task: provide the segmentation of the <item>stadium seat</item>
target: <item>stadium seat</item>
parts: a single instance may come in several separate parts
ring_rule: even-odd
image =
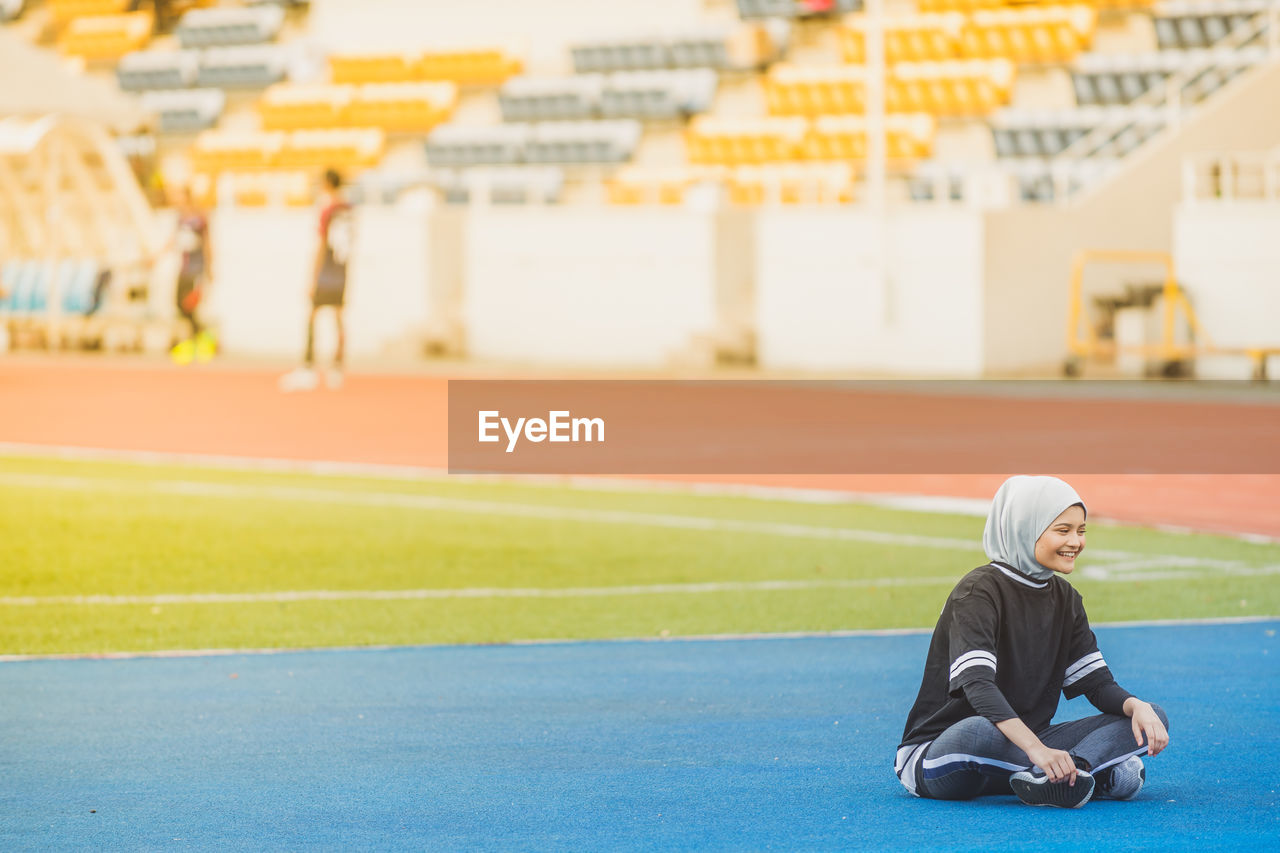
[[[983,115],[1007,102],[1011,96],[1016,67],[1008,60],[959,60],[944,62],[918,63],[901,62],[890,67],[886,84],[886,109],[890,112],[925,112],[937,115]],[[798,66],[778,65],[771,70],[765,82],[767,108],[772,115],[834,115],[863,113],[866,109],[865,69],[861,66]]]
[[[570,48],[575,71],[580,74],[598,72],[709,68],[722,69],[729,65],[727,42],[728,36],[723,29],[694,29],[662,36],[639,36],[627,38],[602,40],[574,44]]]
[[[888,110],[892,112],[924,112],[936,115],[985,115],[1010,100],[1017,66],[1007,59],[985,61],[977,60],[931,63],[901,63],[893,67],[886,95]]]
[[[445,201],[452,204],[467,204],[482,199],[493,205],[514,204],[557,204],[562,200],[565,180],[563,169],[551,167],[492,167],[460,170],[443,170],[432,174],[432,183],[440,190]]]
[[[359,86],[343,117],[346,124],[353,127],[373,127],[389,132],[426,132],[450,118],[457,104],[458,96],[457,85],[449,82],[411,82],[407,83],[373,83]]]
[[[815,14],[840,14],[859,11],[863,8],[862,0],[833,0],[829,3],[815,3],[810,0],[737,0],[739,16],[744,19],[759,18],[790,18],[803,17]]]
[[[190,87],[196,83],[199,68],[200,56],[198,51],[187,50],[183,51],[137,51],[129,53],[122,57],[116,67],[117,82],[125,91],[142,91],[160,89],[177,89]]]
[[[525,150],[525,160],[530,163],[579,164],[596,164],[621,163],[630,160],[639,141],[642,130],[641,124],[633,119],[579,122],[547,122],[535,124]]]
[[[963,56],[974,59],[1005,58],[1024,63],[1069,61],[1088,48],[1097,26],[1097,11],[1090,7],[1078,4],[1071,6],[975,11],[965,23],[961,37]]]
[[[740,206],[756,206],[764,204],[846,204],[854,201],[854,170],[849,163],[819,166],[794,164],[740,167],[729,172],[726,185],[728,202]]]
[[[572,45],[571,52],[575,71],[582,73],[627,70],[656,70],[668,68],[671,62],[667,43],[663,39],[639,37],[628,39],[621,39]]]
[[[731,166],[792,161],[804,158],[804,142],[810,125],[806,119],[794,117],[742,118],[700,116],[693,120],[686,134],[686,139],[689,162],[696,164],[725,165]]]
[[[811,160],[830,161],[862,160],[868,156],[868,128],[866,119],[861,116],[819,116],[814,122],[805,140],[804,153]],[[886,155],[890,160],[911,161],[931,156],[937,121],[932,116],[921,114],[893,114],[886,116]]]
[[[330,167],[342,169],[355,169],[371,167],[380,160],[385,150],[385,135],[380,129],[312,129],[294,131],[289,134],[276,163],[281,169],[320,169]]]
[[[225,93],[219,89],[193,89],[173,91],[149,91],[142,95],[142,108],[158,118],[160,131],[173,133],[192,132],[209,128],[216,124],[225,107]]]
[[[447,81],[467,85],[498,85],[522,71],[522,63],[498,48],[466,51],[442,51],[428,52],[420,56],[415,65],[415,79],[427,81]]]
[[[765,79],[766,104],[770,114],[780,116],[809,116],[831,114],[861,113],[865,111],[866,84],[864,68],[851,66],[810,66],[774,65]]]
[[[727,180],[728,170],[717,166],[695,166],[680,168],[651,168],[628,167],[618,171],[605,183],[606,197],[611,205],[678,205],[684,203],[687,191],[697,184],[713,184],[719,186]]]
[[[1255,15],[1265,12],[1268,6],[1268,0],[1177,0],[1168,0],[1157,7],[1154,22],[1158,44],[1161,49],[1185,49],[1210,47],[1230,33],[1233,29],[1249,23]]]
[[[6,315],[14,312],[18,303],[18,294],[19,288],[23,283],[26,273],[26,262],[13,259],[9,259],[0,268],[0,315]]]
[[[277,164],[286,141],[286,134],[280,131],[252,132],[210,130],[200,133],[191,150],[193,169],[198,172],[214,174],[224,171],[256,171],[271,168]]]
[[[83,259],[66,259],[59,263],[56,274],[58,291],[61,297],[61,310],[66,315],[87,315],[93,306],[93,293],[97,281],[99,266],[95,261]]]
[[[283,24],[284,10],[277,5],[249,8],[226,8],[194,9],[183,15],[175,31],[183,48],[258,44],[274,40]]]
[[[511,123],[495,126],[473,127],[442,125],[429,134],[426,144],[428,161],[434,167],[453,167],[530,163],[563,164],[619,163],[630,159],[640,138],[641,124],[634,120],[573,122]]]
[[[604,85],[604,76],[597,74],[584,74],[571,77],[555,78],[515,77],[507,81],[498,93],[504,121],[581,120],[599,115]]]
[[[1168,117],[1164,108],[1104,107],[1083,107],[1074,109],[1046,111],[1004,110],[990,119],[997,156],[1003,158],[1051,158],[1060,154],[1079,139],[1099,127],[1126,128],[1125,133],[1117,139],[1108,155],[1121,158],[1164,127]]]
[[[355,94],[354,87],[346,86],[281,83],[267,88],[257,105],[263,127],[268,130],[291,130],[305,128],[336,128],[344,125],[344,118]]]
[[[425,145],[428,162],[432,167],[461,167],[484,164],[512,164],[523,162],[525,148],[532,131],[532,126],[523,122],[488,126],[469,126],[445,124],[434,129],[427,138]]]
[[[671,67],[675,69],[723,69],[729,65],[726,33],[718,30],[672,35],[667,43]]]
[[[100,268],[96,261],[85,259],[64,259],[51,264],[44,260],[19,260],[7,262],[3,270],[3,285],[9,296],[0,301],[0,310],[12,317],[24,318],[47,311],[55,292],[59,295],[58,308],[65,315],[85,315],[93,308],[93,294]]]
[[[717,89],[718,79],[716,72],[706,68],[693,70],[638,72],[619,72],[609,75],[606,79],[600,104],[602,115],[607,118],[674,119],[705,112],[710,109]]]
[[[339,54],[329,55],[329,64],[332,81],[337,84],[357,84],[387,82],[400,82],[415,81],[417,72],[416,67],[418,59],[417,55],[405,53],[371,54]]]
[[[1191,104],[1202,100],[1242,71],[1266,61],[1269,53],[1264,45],[1234,49],[1226,48],[1163,51],[1144,54],[1119,55],[1113,54],[1086,54],[1078,59],[1071,70],[1077,103],[1082,106],[1128,104],[1153,89],[1162,90],[1169,75],[1186,72],[1194,75],[1192,81],[1181,94],[1183,100]]]
[[[50,0],[47,4],[55,27],[62,28],[77,18],[96,16],[118,15],[130,11],[131,0]]]
[[[936,14],[886,17],[884,23],[885,58],[890,64],[906,61],[942,61],[960,58],[962,31],[966,20],[964,15],[957,13]],[[867,23],[864,16],[858,16],[838,30],[843,61],[858,64],[865,63],[865,34]]]
[[[201,51],[196,84],[202,87],[227,88],[259,88],[268,86],[283,79],[287,69],[287,56],[281,48],[274,46],[215,47]]]
[[[144,11],[112,15],[75,18],[69,22],[59,41],[59,47],[63,53],[93,61],[103,61],[114,60],[145,45],[150,38],[153,22],[152,13]]]

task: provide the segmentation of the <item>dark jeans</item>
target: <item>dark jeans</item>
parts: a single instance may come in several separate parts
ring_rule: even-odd
[[[1010,794],[1009,778],[1013,773],[1031,766],[1025,753],[1015,745],[990,721],[975,715],[954,724],[928,745],[920,755],[912,756],[907,765],[913,776],[903,784],[922,797],[950,800],[962,800],[994,794]],[[1068,751],[1075,758],[1082,759],[1095,774],[1136,755],[1147,754],[1147,745],[1136,746],[1130,718],[1100,713],[1083,719],[1051,725],[1036,734],[1047,747]],[[1152,705],[1167,729],[1169,720],[1162,708]]]

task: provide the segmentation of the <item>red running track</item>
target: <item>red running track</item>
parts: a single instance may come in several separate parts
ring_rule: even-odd
[[[342,390],[286,394],[277,391],[275,370],[220,365],[181,369],[166,364],[76,358],[10,358],[0,362],[0,443],[172,454],[447,468],[447,376],[414,374],[352,375]],[[1280,475],[1151,475],[1089,474],[1069,477],[1095,515],[1129,523],[1179,526],[1205,531],[1280,537]],[[989,498],[1003,479],[1002,475],[893,475],[840,475],[700,476],[667,479],[871,493]]]

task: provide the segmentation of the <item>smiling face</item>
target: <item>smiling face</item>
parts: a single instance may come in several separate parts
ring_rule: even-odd
[[[1044,567],[1063,574],[1070,574],[1075,566],[1076,560],[1085,547],[1085,511],[1081,505],[1073,505],[1065,510],[1053,521],[1036,542],[1035,549],[1035,559]]]

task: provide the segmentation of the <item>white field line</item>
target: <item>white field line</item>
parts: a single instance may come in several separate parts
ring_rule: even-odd
[[[973,540],[891,533],[881,531],[672,514],[595,509],[490,501],[388,492],[365,492],[282,486],[252,486],[239,484],[176,480],[136,481],[9,473],[0,473],[0,484],[27,487],[82,491],[92,488],[128,491],[146,491],[187,496],[298,501],[327,504],[391,507],[605,524],[633,525],[692,530],[760,534],[794,538],[843,540],[891,545],[981,552],[981,545]]]
[[[171,452],[127,450],[0,441],[0,455],[80,461],[116,462],[152,466],[180,465],[208,470],[295,474],[394,480],[507,484],[622,493],[687,494],[813,504],[859,504],[889,509],[982,517],[989,513],[990,499],[761,485],[565,475],[451,474],[445,469],[422,466],[319,460],[300,460]],[[1180,535],[1205,534],[1263,545],[1280,544],[1280,537],[1254,533],[1196,529],[1175,525],[1148,525],[1109,521],[1119,526],[1145,527]]]
[[[0,606],[219,604],[232,603],[274,603],[365,600],[388,601],[451,599],[541,599],[684,594],[712,594],[729,592],[794,591],[829,589],[945,585],[954,584],[956,577],[940,577],[740,581],[575,587],[515,588],[491,587],[384,590],[310,590],[265,592],[132,595],[21,596],[0,597]]]
[[[0,663],[54,660],[114,660],[283,655],[311,653],[372,653],[390,651],[421,651],[435,649],[476,647],[476,644],[453,644],[292,647],[181,649],[149,651],[118,651],[75,653],[23,654],[0,654]],[[503,646],[508,647],[650,643],[736,642],[811,639],[838,639],[930,635],[933,628],[856,629],[821,631],[795,631],[771,633],[741,633],[578,639],[551,638],[539,639],[516,639],[499,643],[485,643],[483,647]],[[1280,614],[1092,623],[1094,628],[1111,628],[1190,627],[1266,623],[1280,620]]]
[[[595,523],[635,525],[718,532],[750,533],[794,538],[823,539],[980,552],[978,543],[968,540],[794,524],[613,510],[596,510],[382,492],[365,492],[282,486],[262,486],[182,480],[133,481],[116,479],[0,472],[0,484],[76,491],[108,489],[203,497],[242,499],[248,498],[346,505],[382,506]],[[0,606],[163,604],[202,604],[339,600],[409,600],[479,598],[556,598],[783,590],[885,586],[934,585],[954,582],[955,578],[879,578],[875,579],[701,583],[562,588],[506,588],[383,590],[314,590],[237,593],[162,594],[147,596],[64,596],[0,598]],[[1090,552],[1093,557],[1121,562],[1082,569],[1083,577],[1106,581],[1133,581],[1229,574],[1262,575],[1280,573],[1280,566],[1251,567],[1239,562],[1180,556],[1144,555],[1101,549]]]

